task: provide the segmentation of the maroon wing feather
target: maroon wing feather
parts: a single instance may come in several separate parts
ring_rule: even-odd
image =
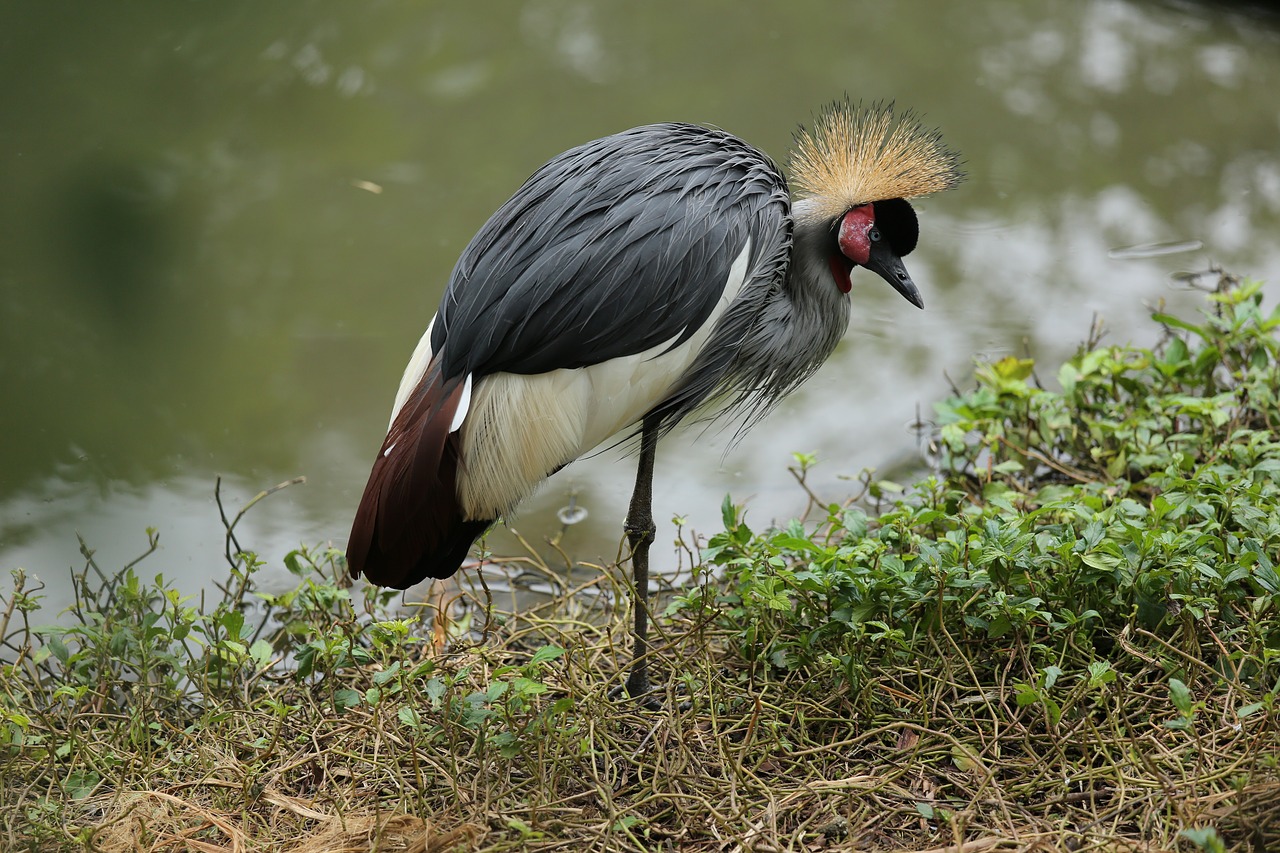
[[[347,560],[352,578],[363,574],[371,583],[403,589],[428,577],[443,578],[457,571],[473,542],[494,520],[469,520],[464,517],[456,489],[459,463],[459,436],[449,430],[463,394],[463,377],[443,379],[438,359],[433,361],[394,419],[376,458],[348,539]]]

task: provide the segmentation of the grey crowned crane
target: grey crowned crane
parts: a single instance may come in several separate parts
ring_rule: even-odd
[[[461,253],[435,317],[418,343],[401,381],[388,431],[376,458],[351,529],[346,555],[352,576],[397,589],[456,573],[475,539],[554,473],[615,435],[639,437],[638,472],[625,527],[633,563],[635,652],[625,690],[633,697],[646,694],[648,549],[654,535],[651,486],[656,444],[680,420],[707,402],[751,424],[822,365],[848,327],[853,268],[871,269],[917,308],[924,302],[901,260],[917,246],[918,220],[907,199],[951,188],[962,179],[957,156],[913,116],[886,105],[856,106],[846,99],[830,106],[797,135],[789,170],[799,195],[792,201],[785,176],[766,154],[721,129],[669,122],[634,128],[565,151],[540,168],[491,216]]]

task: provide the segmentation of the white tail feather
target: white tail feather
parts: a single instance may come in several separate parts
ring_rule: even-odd
[[[388,430],[406,401],[409,395],[421,380],[432,358],[431,337],[435,321],[434,317],[417,344],[403,374],[388,424]]]

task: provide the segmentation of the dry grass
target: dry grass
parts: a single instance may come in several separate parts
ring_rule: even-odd
[[[1062,719],[1053,726],[1039,706],[1017,707],[1013,683],[1027,679],[1025,650],[1015,646],[964,647],[937,635],[932,658],[883,670],[855,692],[839,679],[797,675],[778,679],[724,656],[716,631],[707,625],[665,624],[667,642],[656,651],[658,670],[682,675],[668,686],[667,711],[651,712],[605,697],[626,633],[622,614],[600,627],[583,618],[581,603],[561,598],[533,612],[510,617],[480,645],[436,656],[422,641],[405,648],[405,666],[432,659],[392,697],[335,710],[335,690],[368,690],[382,665],[350,667],[308,684],[287,677],[256,688],[288,711],[272,713],[261,699],[221,697],[216,713],[158,721],[153,756],[121,743],[119,732],[85,708],[39,714],[34,728],[48,741],[74,742],[74,761],[99,768],[111,784],[80,800],[59,799],[53,785],[64,775],[10,752],[4,768],[6,849],[89,849],[101,851],[214,851],[677,850],[1150,851],[1179,849],[1178,830],[1212,824],[1239,850],[1280,850],[1280,732],[1274,712],[1235,719],[1238,697],[1202,653],[1149,636],[1130,637],[1110,656],[1120,677],[1101,688],[1081,684],[1064,697]],[[484,702],[498,711],[481,724],[466,719],[467,698],[513,676],[545,642],[567,650],[536,673],[548,689],[519,703]],[[1183,659],[1203,705],[1190,730],[1174,730],[1161,657]],[[59,834],[47,824],[56,799],[66,828]],[[693,707],[682,709],[683,687],[692,689]],[[503,754],[500,732],[516,734]],[[405,707],[421,714],[406,723]]]

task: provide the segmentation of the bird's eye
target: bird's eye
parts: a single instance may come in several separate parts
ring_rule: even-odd
[[[881,235],[878,229],[873,227],[869,230],[867,235],[869,240],[873,242],[877,242],[881,239]]]

